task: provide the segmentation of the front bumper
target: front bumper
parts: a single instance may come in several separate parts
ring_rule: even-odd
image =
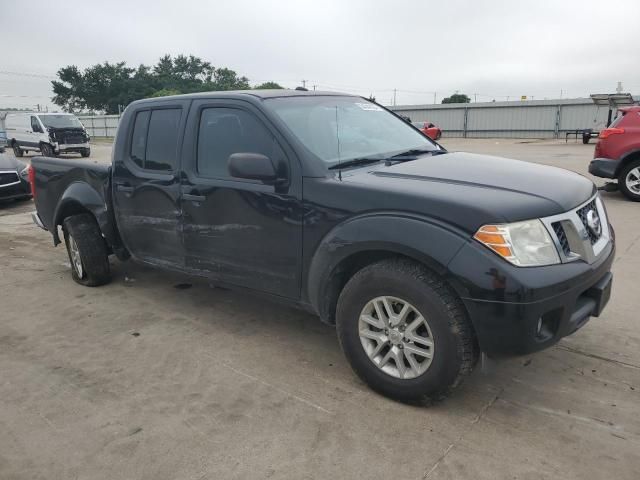
[[[521,355],[545,349],[585,325],[592,315],[598,317],[608,301],[611,289],[612,275],[610,271],[615,253],[615,246],[613,238],[593,265],[581,260],[552,266],[522,268],[514,267],[479,245],[467,244],[448,266],[453,276],[450,280],[459,292],[473,323],[481,350],[492,356]]]
[[[608,178],[612,179],[616,178],[616,174],[619,163],[618,161],[606,158],[595,158],[590,162],[589,167],[589,173],[595,176],[603,178]]]
[[[26,198],[31,197],[31,191],[29,183],[25,180],[20,177],[17,182],[8,184],[0,185],[0,200],[6,200]]]
[[[59,153],[62,152],[74,152],[78,153],[83,150],[89,149],[91,144],[87,143],[75,144],[62,144],[54,143],[54,150]]]

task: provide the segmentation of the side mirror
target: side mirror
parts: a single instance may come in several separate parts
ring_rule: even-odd
[[[257,180],[261,181],[266,184],[272,184],[277,182],[278,176],[275,168],[269,157],[256,153],[234,153],[228,157],[228,168],[231,176],[238,178]]]

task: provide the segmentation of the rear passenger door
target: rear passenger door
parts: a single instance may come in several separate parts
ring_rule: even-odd
[[[118,228],[124,244],[134,258],[153,264],[180,268],[184,268],[184,251],[182,243],[182,231],[180,197],[179,161],[182,138],[189,101],[154,103],[152,107],[142,107],[134,111],[125,145],[116,150],[114,160],[113,185],[113,197]]]

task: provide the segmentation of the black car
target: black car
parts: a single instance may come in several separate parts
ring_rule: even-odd
[[[28,176],[30,167],[29,165],[3,153],[0,153],[0,200],[27,198],[31,198],[31,190]]]
[[[610,297],[615,241],[603,203],[591,180],[562,169],[501,158],[447,151],[391,112],[363,98],[326,92],[262,91],[216,92],[142,100],[129,104],[120,122],[110,166],[44,157],[33,158],[31,175],[37,210],[33,220],[51,233],[55,244],[61,243],[58,226],[62,228],[75,282],[93,287],[110,281],[109,255],[209,278],[212,283],[257,291],[316,313],[324,323],[335,325],[342,348],[356,373],[377,391],[408,402],[445,394],[471,371],[481,351],[493,356],[528,353],[547,348],[600,314]]]

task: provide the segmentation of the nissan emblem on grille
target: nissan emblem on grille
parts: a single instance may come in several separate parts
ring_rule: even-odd
[[[586,218],[587,220],[587,226],[593,235],[600,238],[602,228],[600,218],[597,212],[593,208],[587,212]]]

